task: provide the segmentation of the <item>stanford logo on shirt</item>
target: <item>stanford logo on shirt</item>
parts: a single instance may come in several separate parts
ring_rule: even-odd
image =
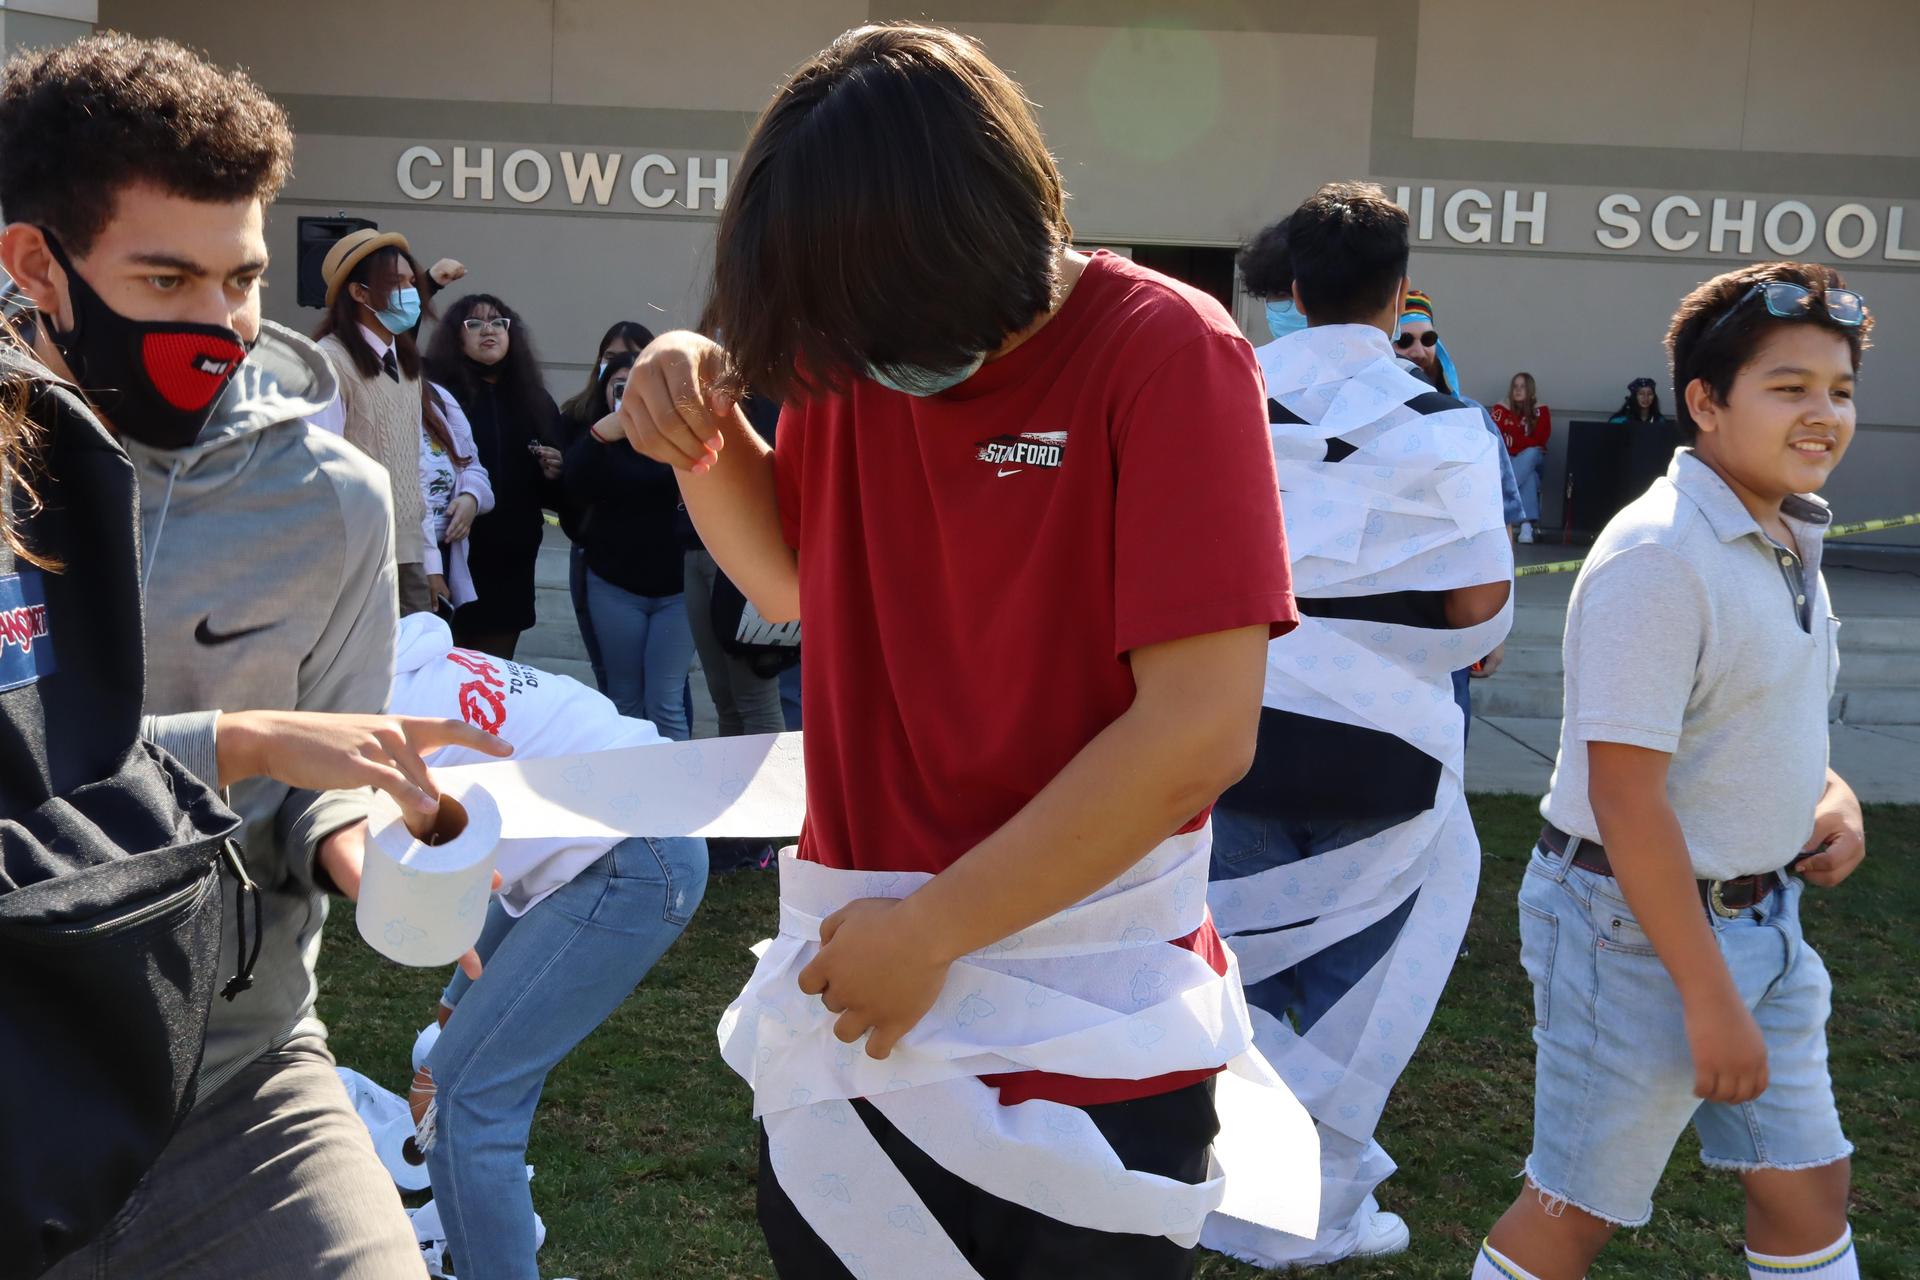
[[[1065,431],[1050,432],[1029,432],[1001,435],[979,443],[976,456],[979,461],[995,468],[997,476],[1005,476],[1029,469],[1058,469],[1062,464],[1067,435]]]

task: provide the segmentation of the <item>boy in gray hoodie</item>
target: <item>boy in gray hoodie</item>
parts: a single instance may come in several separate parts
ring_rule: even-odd
[[[366,834],[366,792],[325,789],[379,785],[419,811],[436,803],[420,753],[450,742],[505,755],[505,745],[461,723],[383,717],[395,646],[393,523],[385,476],[358,450],[304,423],[336,394],[328,364],[308,340],[260,319],[264,211],[288,173],[293,144],[284,113],[243,75],[215,68],[173,43],[103,35],[10,61],[0,82],[0,264],[39,308],[30,328],[33,353],[58,376],[78,386],[136,464],[148,670],[146,734],[208,782],[228,787],[260,911],[248,931],[260,951],[252,987],[216,1004],[208,1028],[196,1107],[106,1236],[58,1266],[52,1275],[417,1277],[424,1270],[395,1192],[337,1082],[313,1006],[327,888],[356,893]],[[228,918],[222,967],[236,965],[238,921]]]

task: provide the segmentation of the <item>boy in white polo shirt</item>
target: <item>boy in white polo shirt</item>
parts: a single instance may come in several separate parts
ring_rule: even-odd
[[[1473,1269],[1474,1280],[1579,1280],[1618,1227],[1643,1225],[1679,1132],[1691,1121],[1708,1165],[1738,1172],[1746,1195],[1747,1260],[1751,1276],[1849,1280],[1859,1274],[1846,1215],[1850,1166],[1828,1073],[1825,1028],[1832,988],[1823,963],[1802,937],[1797,910],[1805,882],[1834,886],[1865,856],[1860,804],[1828,764],[1827,706],[1838,661],[1820,558],[1828,507],[1811,493],[1823,485],[1855,432],[1854,383],[1871,322],[1861,298],[1825,265],[1778,263],[1744,268],[1702,284],[1683,301],[1667,333],[1682,430],[1694,447],[1678,451],[1667,476],[1619,514],[1599,537],[1574,587],[1565,636],[1565,715],[1557,767],[1541,811],[1547,822],[1519,895],[1523,963],[1534,986],[1536,1058],[1535,1138],[1524,1191],[1494,1228]]]

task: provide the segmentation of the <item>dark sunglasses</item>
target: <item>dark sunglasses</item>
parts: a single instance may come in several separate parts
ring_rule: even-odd
[[[1802,318],[1812,313],[1816,298],[1814,292],[1799,284],[1785,281],[1757,282],[1713,322],[1702,338],[1709,337],[1728,321],[1756,296],[1762,297],[1769,313],[1777,318],[1788,319]],[[1866,307],[1862,295],[1849,289],[1829,288],[1819,296],[1820,304],[1830,322],[1847,327],[1857,327],[1862,325]]]
[[[1424,347],[1431,348],[1437,345],[1438,339],[1437,330],[1430,329],[1416,336],[1412,334],[1402,333],[1395,340],[1395,346],[1402,350],[1411,350],[1416,340]]]

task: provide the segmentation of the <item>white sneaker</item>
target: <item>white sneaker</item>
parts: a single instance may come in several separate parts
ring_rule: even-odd
[[[1371,1214],[1360,1230],[1358,1242],[1349,1257],[1385,1257],[1403,1252],[1410,1247],[1410,1230],[1405,1220],[1398,1214],[1377,1210]]]
[[[1524,544],[1532,544],[1534,540],[1534,530],[1531,522],[1522,522],[1518,536],[1518,542]]]

